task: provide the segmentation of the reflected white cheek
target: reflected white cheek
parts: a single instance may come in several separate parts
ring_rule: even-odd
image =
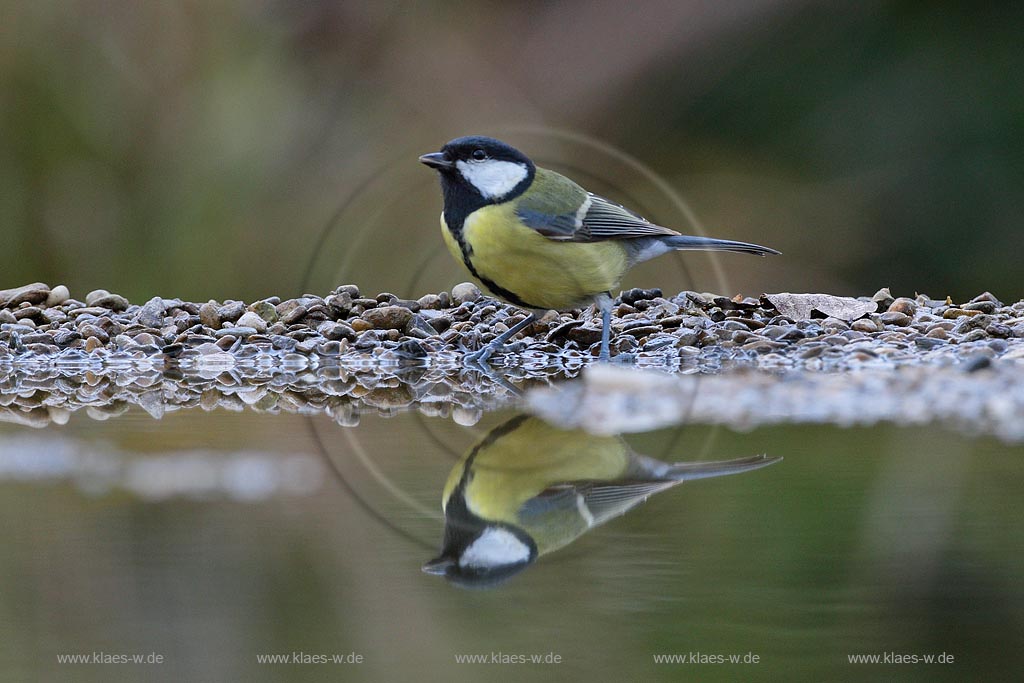
[[[528,176],[528,168],[521,163],[497,160],[485,160],[483,161],[456,161],[456,166],[463,178],[470,183],[486,198],[491,199],[500,197],[510,192]]]
[[[508,531],[500,528],[489,528],[468,547],[460,559],[459,564],[464,567],[493,567],[524,562],[530,558],[530,548]]]

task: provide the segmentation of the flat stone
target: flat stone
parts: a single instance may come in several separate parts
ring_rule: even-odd
[[[409,309],[399,306],[387,306],[379,308],[369,309],[362,314],[362,319],[377,329],[390,329],[399,330],[404,329],[413,317],[413,313]]]
[[[35,304],[44,303],[47,299],[50,293],[48,285],[39,282],[11,289],[0,290],[0,308],[7,307],[14,307],[26,302],[30,304]]]
[[[254,327],[235,326],[231,327],[223,328],[214,332],[214,338],[220,338],[229,335],[245,338],[258,333]]]

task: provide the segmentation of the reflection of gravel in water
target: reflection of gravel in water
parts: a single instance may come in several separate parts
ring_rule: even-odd
[[[301,496],[313,494],[322,484],[324,473],[321,461],[311,454],[289,454],[254,452],[220,452],[197,450],[142,454],[126,453],[110,445],[70,441],[62,438],[15,433],[0,441],[0,481],[29,482],[71,481],[80,492],[92,495],[104,495],[117,491],[126,491],[147,501],[159,501],[182,497],[198,500],[219,500],[225,497],[236,501],[255,502],[278,496]]]
[[[35,284],[0,292],[0,419],[40,425],[67,420],[68,412],[85,407],[97,420],[136,404],[158,418],[167,409],[195,406],[303,413],[326,412],[341,424],[354,424],[365,409],[389,414],[413,406],[430,415],[449,415],[465,425],[509,397],[507,389],[461,366],[461,347],[476,348],[521,319],[523,312],[485,297],[469,283],[413,301],[385,293],[365,298],[354,285],[342,286],[326,297],[309,295],[281,302],[276,296],[247,305],[237,301],[194,303],[156,297],[140,306],[102,290],[89,293],[83,302],[72,299],[66,288]],[[872,298],[842,299],[820,295],[782,295],[736,300],[688,291],[666,299],[659,290],[633,290],[618,298],[613,321],[613,352],[634,354],[638,366],[683,373],[716,373],[731,369],[845,371],[913,366],[978,368],[1024,363],[1024,301],[1008,306],[986,293],[960,306],[923,297],[894,299],[884,289]],[[573,376],[596,356],[601,324],[590,309],[574,313],[550,314],[493,359],[511,381]]]

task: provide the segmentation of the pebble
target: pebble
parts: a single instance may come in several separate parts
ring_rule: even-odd
[[[234,322],[238,320],[245,311],[245,305],[240,301],[229,301],[216,309],[217,314],[222,322]]]
[[[399,306],[383,306],[385,307],[371,309],[364,312],[361,317],[374,328],[379,329],[401,330],[405,328],[412,319],[413,315],[412,311],[407,308]]]
[[[62,284],[53,288],[49,293],[45,300],[46,306],[51,308],[54,307],[59,306],[65,302],[70,298],[70,293],[68,287]]]
[[[11,289],[0,290],[0,308],[8,307],[13,308],[23,303],[36,304],[45,302],[51,292],[47,284],[37,282],[24,286]]]
[[[249,310],[257,315],[267,324],[272,324],[278,321],[279,317],[278,313],[274,304],[265,300],[256,302],[249,306]]]
[[[203,303],[199,308],[199,316],[201,324],[212,329],[220,328],[222,320],[218,310],[218,306],[212,302]]]
[[[857,331],[866,333],[879,332],[882,328],[878,323],[868,318],[863,319],[857,320],[851,323],[851,329]]]
[[[163,324],[164,316],[164,305],[163,300],[159,297],[153,297],[142,306],[137,319],[140,324],[147,327],[158,328]]]
[[[237,323],[237,327],[245,327],[252,328],[258,333],[263,333],[267,331],[268,326],[266,320],[259,315],[252,311],[247,311],[238,318]]]
[[[464,282],[452,287],[451,294],[452,301],[458,304],[477,301],[482,295],[481,291],[474,283]]]
[[[96,290],[87,295],[86,302],[88,306],[109,309],[115,311],[123,311],[128,308],[129,302],[125,297],[107,292],[104,290]]]
[[[912,319],[911,316],[902,312],[891,311],[882,314],[880,318],[883,324],[888,325],[894,325],[900,327],[905,327],[910,325]]]

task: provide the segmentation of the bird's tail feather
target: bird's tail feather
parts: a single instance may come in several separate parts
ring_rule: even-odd
[[[683,235],[666,237],[663,243],[677,250],[726,251],[755,254],[760,256],[780,254],[780,252],[774,249],[750,243],[730,240]]]
[[[689,462],[677,463],[670,466],[665,474],[665,478],[680,481],[686,481],[735,474],[749,471],[770,465],[782,460],[782,456],[769,456],[762,454],[729,460],[713,462]]]

